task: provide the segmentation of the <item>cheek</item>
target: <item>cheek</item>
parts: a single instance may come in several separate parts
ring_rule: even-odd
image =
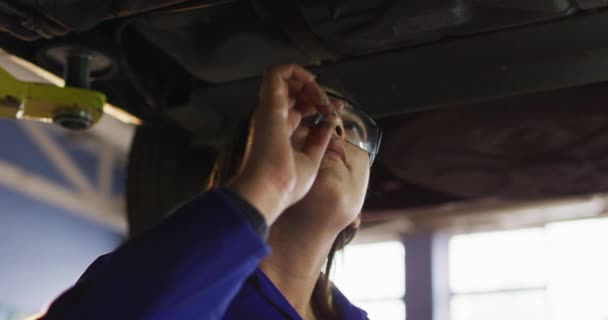
[[[352,190],[353,194],[356,196],[353,198],[359,201],[355,201],[359,207],[362,207],[368,185],[370,173],[369,161],[369,157],[367,153],[355,147],[352,148],[355,148],[351,150],[352,157],[351,166],[352,171],[351,178],[351,185],[354,190]]]

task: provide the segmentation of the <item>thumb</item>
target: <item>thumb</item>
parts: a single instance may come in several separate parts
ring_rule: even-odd
[[[316,126],[311,128],[306,141],[304,148],[304,152],[317,166],[320,165],[321,160],[326,150],[328,145],[336,126],[338,125],[336,116],[331,116],[327,118],[322,123]]]

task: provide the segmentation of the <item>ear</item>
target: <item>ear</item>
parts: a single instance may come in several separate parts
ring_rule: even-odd
[[[357,216],[355,220],[351,223],[351,227],[355,228],[353,229],[358,229],[360,227],[361,223],[361,216],[359,216],[361,215]]]

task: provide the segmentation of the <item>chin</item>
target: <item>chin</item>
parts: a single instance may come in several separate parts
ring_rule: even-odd
[[[317,207],[321,204],[324,208],[329,209],[336,214],[331,215],[336,219],[328,223],[334,224],[338,227],[343,228],[352,222],[360,212],[360,208],[354,207],[355,201],[353,201],[352,196],[349,191],[353,187],[348,185],[348,181],[333,170],[321,170],[309,194],[305,197],[304,201],[309,202],[312,206]],[[328,218],[326,212],[322,212],[324,220]]]
[[[349,185],[348,172],[345,167],[338,167],[338,163],[322,163],[314,183],[312,187],[311,192],[335,199],[343,198],[350,187]]]

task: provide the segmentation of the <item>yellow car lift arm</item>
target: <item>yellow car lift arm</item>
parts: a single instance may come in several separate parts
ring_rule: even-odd
[[[44,122],[55,123],[72,130],[80,130],[88,128],[101,119],[106,98],[104,94],[92,90],[69,87],[62,87],[46,84],[30,83],[18,80],[5,70],[0,67],[0,118],[37,120]]]

